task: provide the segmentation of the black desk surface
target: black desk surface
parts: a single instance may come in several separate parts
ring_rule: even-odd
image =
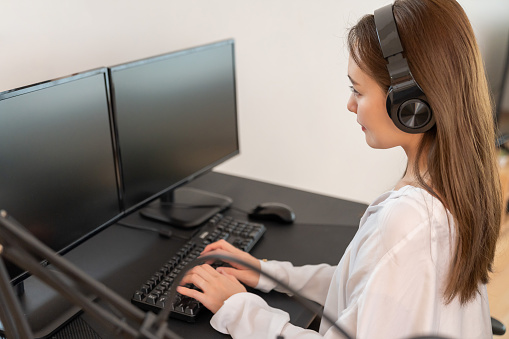
[[[362,204],[219,173],[211,172],[195,180],[187,186],[227,195],[233,199],[235,209],[228,209],[224,214],[247,220],[247,215],[238,210],[248,211],[260,203],[270,201],[284,203],[292,207],[297,217],[293,225],[283,225],[266,221],[267,232],[251,252],[255,257],[290,261],[297,265],[323,263],[337,264],[357,229],[359,220],[367,206]],[[155,233],[127,228],[117,225],[112,225],[67,254],[66,257],[94,278],[102,282],[127,300],[140,285],[185,243],[185,239],[163,239]],[[185,338],[224,338],[225,336],[213,330],[209,323],[211,313],[207,311],[200,314],[196,323],[192,324],[170,319],[169,328]],[[307,326],[314,315],[303,307],[292,298],[276,292],[259,294],[272,306],[283,309],[290,314],[291,322],[299,326]],[[54,335],[53,338],[81,338],[91,327],[99,335],[94,338],[114,338],[115,336],[105,330],[88,314],[82,314]],[[136,212],[124,218],[125,222],[147,225],[154,227],[170,227],[160,223],[152,222],[142,218]],[[36,327],[40,327],[44,333],[44,324],[50,323],[53,312],[37,312]],[[190,237],[195,231],[173,229],[177,234]],[[30,284],[38,284],[33,281],[27,281],[27,293],[30,293]],[[54,303],[43,307],[55,309]],[[40,328],[34,328],[35,333]]]

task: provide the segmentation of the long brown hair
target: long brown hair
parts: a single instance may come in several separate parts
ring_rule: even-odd
[[[455,247],[449,273],[449,279],[444,291],[444,297],[447,304],[458,296],[461,303],[466,303],[474,297],[478,290],[479,283],[487,284],[492,266],[502,215],[502,196],[498,172],[492,102],[484,70],[484,66],[471,25],[461,6],[455,0],[395,0],[393,11],[402,43],[412,74],[426,95],[434,114],[436,125],[423,135],[417,159],[426,158],[426,181],[421,174],[419,160],[413,165],[420,185],[431,194],[438,198],[451,213],[455,221],[456,233]],[[383,88],[387,91],[390,81],[385,60],[382,55],[372,15],[366,15],[348,33],[348,47],[353,60]]]

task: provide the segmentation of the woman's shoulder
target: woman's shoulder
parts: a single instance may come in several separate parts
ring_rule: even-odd
[[[368,207],[367,214],[379,213],[384,212],[384,213],[405,212],[405,210],[409,209],[415,212],[419,215],[423,214],[427,215],[433,212],[446,213],[447,211],[442,204],[439,199],[429,193],[425,189],[409,185],[408,185],[396,190],[392,190],[384,193],[374,200]]]
[[[385,245],[389,247],[395,246],[402,241],[409,242],[418,238],[423,235],[427,237],[431,234],[443,234],[448,237],[452,219],[447,211],[439,200],[424,189],[413,186],[404,186],[398,190],[390,192],[382,202],[379,202],[375,227]]]
[[[447,214],[448,212],[439,199],[424,189],[416,186],[407,185],[400,188],[401,189],[389,191],[384,200],[378,203],[383,205],[384,212],[390,215],[407,215],[411,213],[411,216],[420,217],[438,216],[442,214]]]

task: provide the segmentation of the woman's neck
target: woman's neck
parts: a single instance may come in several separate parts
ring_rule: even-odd
[[[395,187],[395,191],[405,186],[409,185],[417,187],[422,187],[421,180],[424,180],[429,186],[430,184],[429,179],[427,173],[427,165],[424,154],[425,152],[421,154],[419,161],[419,165],[418,170],[419,175],[417,175],[415,164],[417,160],[417,147],[412,147],[409,149],[405,149],[406,154],[408,159],[407,163],[407,167],[404,175],[398,182]]]
[[[420,187],[419,181],[416,175],[413,174],[413,170],[412,173],[408,173],[410,172],[408,166],[405,174],[397,183],[394,189],[397,190],[405,186],[411,185],[410,186]]]

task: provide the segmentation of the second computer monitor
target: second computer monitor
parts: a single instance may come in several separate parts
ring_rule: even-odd
[[[234,56],[234,44],[232,40],[221,42],[112,67],[110,71],[114,108],[122,167],[124,189],[123,200],[126,211],[135,209],[165,192],[169,192],[183,183],[200,174],[238,153],[239,149],[238,145]],[[215,203],[214,199],[205,201]],[[195,200],[198,204],[203,200]]]
[[[103,68],[0,93],[0,155],[2,162],[0,169],[0,207],[26,227],[36,237],[55,251],[62,253],[76,245],[101,228],[111,223],[121,213],[118,196],[116,171],[111,134],[107,69]],[[21,269],[9,264],[9,273],[15,284],[27,276]]]

